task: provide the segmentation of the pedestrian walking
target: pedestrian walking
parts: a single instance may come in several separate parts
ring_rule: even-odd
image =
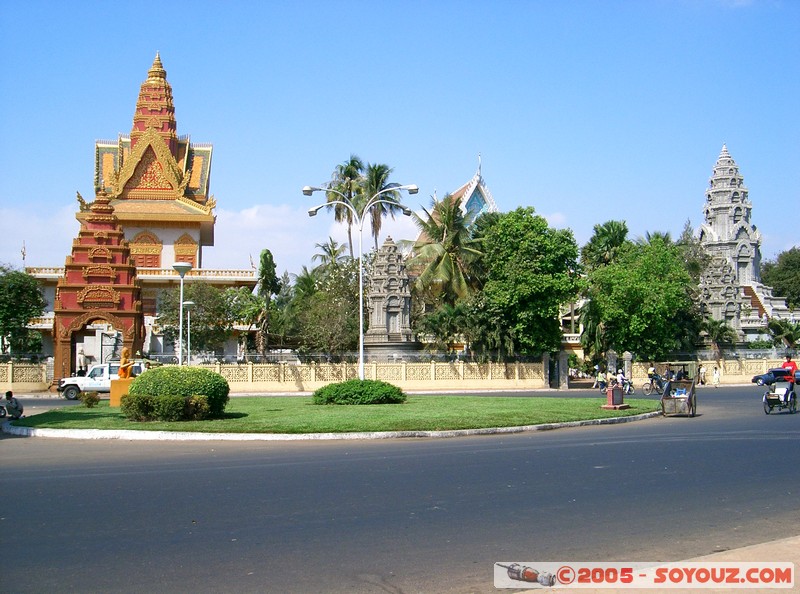
[[[718,388],[720,383],[720,372],[719,368],[715,366],[713,370],[712,381],[713,384],[715,388]]]

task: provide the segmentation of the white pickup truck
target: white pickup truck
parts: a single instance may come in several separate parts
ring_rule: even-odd
[[[81,391],[92,391],[102,393],[109,393],[111,389],[111,380],[119,379],[118,373],[120,361],[92,365],[89,369],[85,376],[72,376],[60,379],[57,390],[70,400],[77,399]],[[140,362],[134,362],[131,372],[131,377],[138,375],[144,371],[144,363]]]

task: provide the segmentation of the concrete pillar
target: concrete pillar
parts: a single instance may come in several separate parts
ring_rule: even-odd
[[[545,389],[550,387],[550,357],[549,353],[543,353],[542,358],[543,371],[544,385]]]
[[[569,354],[564,350],[560,351],[558,356],[559,370],[559,390],[568,390],[569,386],[569,366],[568,368]]]
[[[626,378],[632,381],[632,358],[633,356],[631,352],[625,351],[623,354],[623,368]]]
[[[618,358],[617,353],[611,349],[607,351],[607,371],[612,374],[616,374],[618,368],[617,363],[618,365]]]

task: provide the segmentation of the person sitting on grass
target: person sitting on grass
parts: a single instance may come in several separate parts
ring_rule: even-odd
[[[5,393],[6,400],[4,404],[7,411],[14,421],[18,419],[23,416],[23,407],[21,403],[13,396],[13,392],[10,390]]]

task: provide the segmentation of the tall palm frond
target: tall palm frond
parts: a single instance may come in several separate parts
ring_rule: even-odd
[[[670,231],[665,232],[657,231],[652,232],[646,231],[644,236],[636,239],[636,243],[639,245],[643,245],[652,244],[659,241],[668,246],[674,243],[673,242]]]
[[[800,323],[794,323],[788,320],[781,320],[773,318],[768,321],[768,330],[776,346],[783,346],[792,349],[800,342]]]
[[[461,197],[454,198],[448,194],[440,201],[432,197],[431,210],[423,209],[424,217],[414,213],[414,221],[421,233],[414,245],[412,258],[408,262],[408,266],[422,268],[416,281],[418,288],[430,291],[434,296],[438,296],[446,303],[453,304],[458,300],[468,297],[477,287],[477,281],[470,268],[471,263],[481,255],[478,242],[472,239],[469,227],[470,220],[461,211]]]
[[[318,278],[314,271],[309,269],[304,265],[302,268],[300,273],[291,275],[294,279],[294,297],[295,299],[299,298],[310,297],[317,291],[317,284]]]
[[[397,185],[389,182],[389,178],[394,169],[385,164],[368,164],[366,170],[361,189],[363,201],[369,200],[381,193],[378,199],[386,202],[375,203],[369,210],[371,221],[371,232],[374,239],[375,250],[378,250],[378,239],[382,225],[383,217],[388,214],[394,218],[394,214],[402,208],[400,204],[400,192],[396,190],[390,190],[390,188]]]
[[[343,201],[348,202],[358,210],[358,203],[363,181],[364,163],[357,155],[351,154],[349,160],[337,166],[333,173],[329,187],[341,193],[345,198],[333,192],[327,192],[327,202]],[[333,204],[335,221],[347,223],[348,241],[350,256],[354,258],[354,253],[352,237],[352,226],[354,222],[352,212],[346,207],[340,204]]]
[[[729,325],[727,321],[707,318],[701,322],[701,330],[705,332],[709,341],[710,341],[718,359],[721,357],[721,346],[724,344],[730,344],[735,342],[737,338],[736,330]]]
[[[326,272],[332,267],[340,263],[345,257],[343,253],[347,246],[339,244],[334,238],[329,237],[328,242],[315,244],[315,247],[322,251],[312,256],[312,261],[320,261],[319,268],[321,272]]]

